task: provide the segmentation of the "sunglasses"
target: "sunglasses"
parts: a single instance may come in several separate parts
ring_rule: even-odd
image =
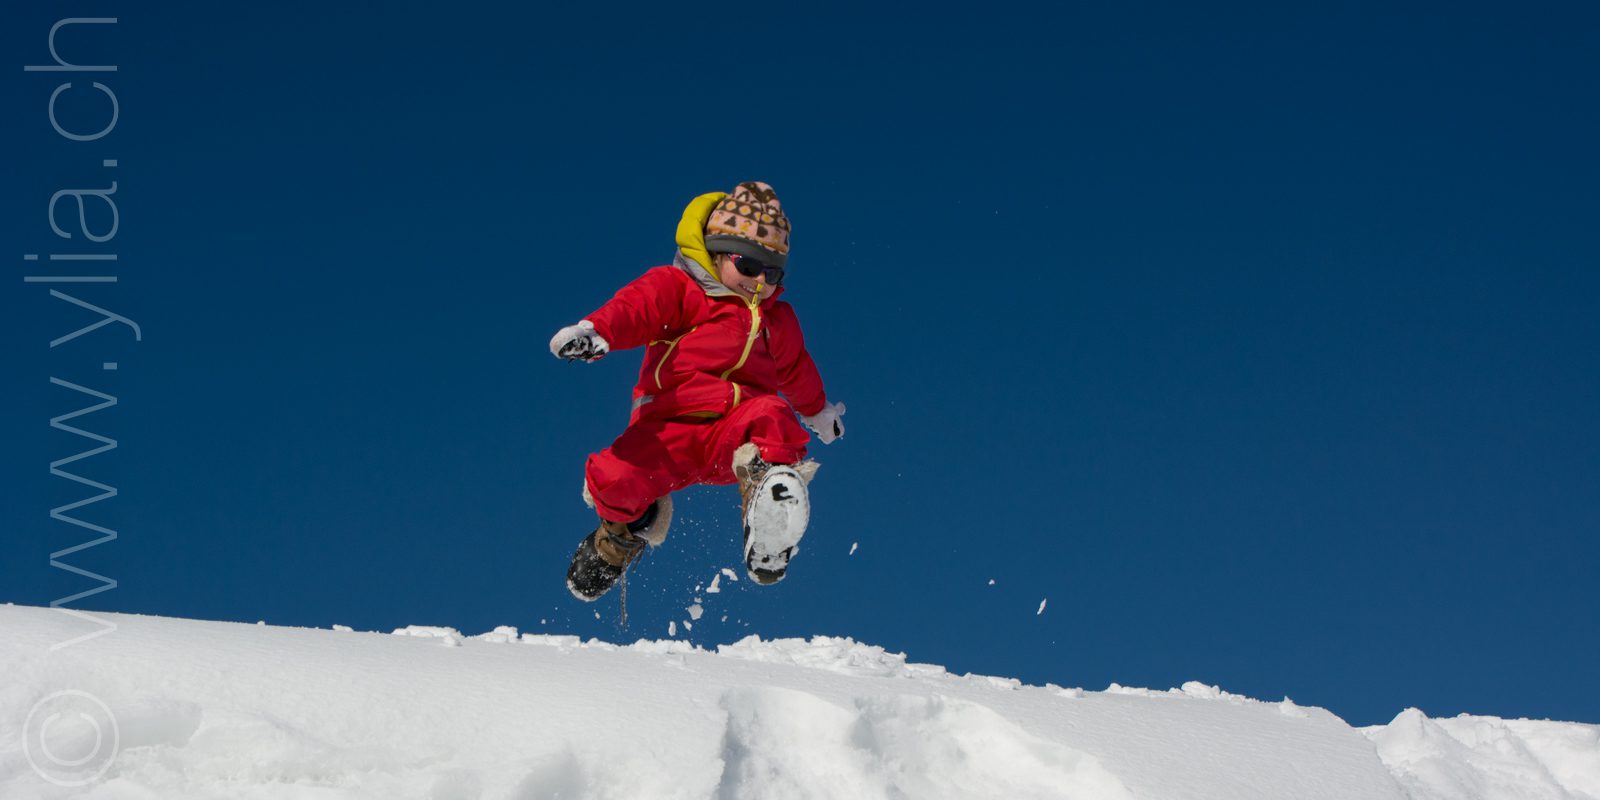
[[[780,286],[785,275],[782,267],[771,266],[754,258],[738,254],[728,254],[731,262],[739,273],[746,277],[763,277],[769,286]]]

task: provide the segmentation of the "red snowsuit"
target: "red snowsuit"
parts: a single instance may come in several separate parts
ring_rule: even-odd
[[[657,498],[697,483],[726,484],[736,481],[730,466],[735,448],[748,441],[756,444],[767,463],[788,464],[803,459],[810,436],[795,418],[795,411],[808,416],[822,412],[826,399],[820,375],[805,347],[800,325],[790,305],[778,300],[782,289],[760,303],[745,300],[714,278],[685,234],[696,206],[692,203],[678,234],[682,249],[672,265],[653,268],[617,292],[611,300],[586,317],[614,351],[647,345],[628,427],[609,448],[587,458],[586,485],[601,518],[622,523],[639,518]]]

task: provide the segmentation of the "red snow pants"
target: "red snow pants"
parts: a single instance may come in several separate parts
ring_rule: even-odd
[[[631,424],[608,449],[588,456],[585,481],[600,517],[617,523],[638,520],[656,499],[694,484],[728,484],[736,482],[731,463],[735,449],[748,441],[757,445],[764,460],[772,464],[791,464],[803,459],[810,434],[799,423],[789,403],[778,395],[765,395],[749,399],[721,418],[641,418]]]

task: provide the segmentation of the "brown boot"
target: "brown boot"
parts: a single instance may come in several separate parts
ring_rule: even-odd
[[[752,495],[764,478],[771,465],[764,461],[760,455],[758,447],[752,443],[747,443],[740,446],[735,452],[732,467],[741,496],[741,519],[748,509]]]
[[[581,600],[592,602],[607,592],[620,579],[627,568],[643,554],[647,544],[659,544],[665,537],[672,513],[670,497],[663,497],[655,502],[640,519],[630,523],[624,523],[602,520],[599,526],[581,542],[573,558],[567,578],[569,590]]]
[[[629,530],[628,524],[602,520],[594,534],[596,551],[607,564],[624,569],[642,554],[646,544],[644,540]]]

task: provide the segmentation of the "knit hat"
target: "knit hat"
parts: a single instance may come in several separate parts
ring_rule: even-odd
[[[705,229],[705,244],[708,251],[715,253],[731,253],[749,256],[772,266],[783,267],[789,250],[790,224],[772,187],[758,180],[739,184],[711,213]]]

